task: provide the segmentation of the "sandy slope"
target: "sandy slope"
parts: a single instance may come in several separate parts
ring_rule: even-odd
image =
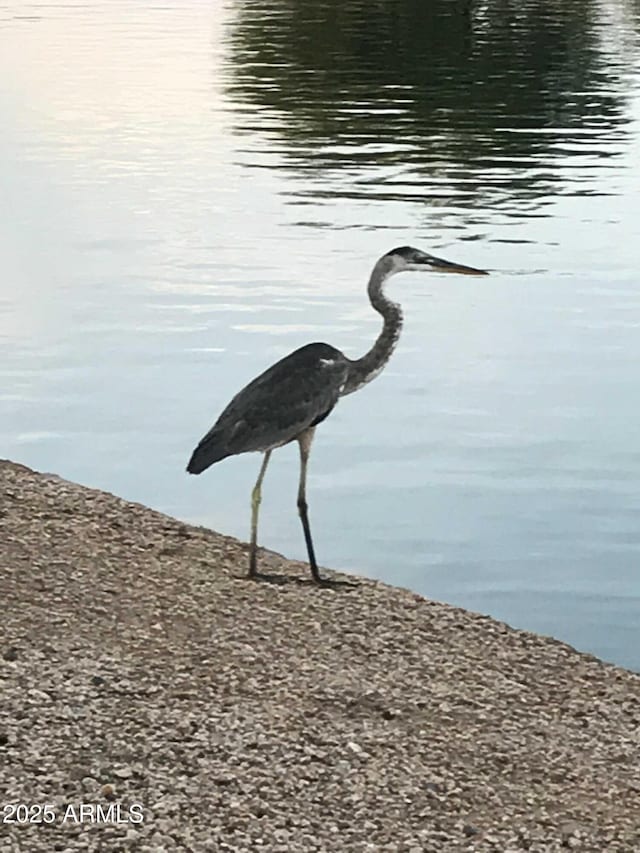
[[[0,851],[108,850],[271,851],[561,851],[640,852],[640,677],[577,652],[563,644],[382,584],[363,581],[357,589],[316,589],[308,583],[305,567],[265,553],[262,564],[293,579],[284,585],[245,581],[246,546],[205,529],[193,528],[141,506],[6,462],[0,464],[0,801],[51,805],[52,824],[0,824]],[[79,804],[92,804],[79,824]]]

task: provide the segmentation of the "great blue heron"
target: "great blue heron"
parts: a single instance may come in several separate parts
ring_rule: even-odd
[[[383,328],[372,348],[361,358],[352,361],[336,348],[324,343],[311,343],[296,350],[276,363],[251,382],[234,397],[213,426],[196,447],[187,466],[188,473],[199,474],[213,464],[229,456],[251,451],[261,451],[265,455],[252,493],[251,534],[249,565],[249,577],[258,579],[257,560],[257,527],[262,484],[272,450],[297,439],[300,451],[300,471],[297,504],[305,539],[312,577],[315,583],[329,585],[335,583],[322,578],[317,566],[309,524],[306,497],[306,477],[309,454],[316,426],[328,416],[340,398],[357,390],[377,376],[387,363],[398,341],[403,321],[401,307],[384,296],[383,287],[391,275],[406,270],[415,270],[485,275],[485,271],[447,261],[411,247],[401,247],[388,252],[377,261],[369,279],[368,294],[372,307],[384,318]]]

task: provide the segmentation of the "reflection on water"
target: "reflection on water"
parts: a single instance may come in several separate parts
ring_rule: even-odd
[[[296,198],[356,199],[377,202],[422,202],[426,217],[438,216],[440,226],[463,228],[463,220],[488,221],[498,213],[519,218],[537,214],[559,194],[596,195],[613,191],[597,183],[600,170],[611,168],[627,141],[629,55],[619,46],[636,38],[622,7],[579,2],[479,3],[439,0],[426,4],[418,0],[387,3],[280,0],[265,0],[243,7],[231,31],[232,78],[228,90],[236,106],[236,129],[251,139],[270,140],[261,150],[267,159],[282,155],[278,166],[298,173],[302,181],[287,193]],[[255,142],[248,147],[251,156],[262,146]],[[249,156],[245,164],[265,165]]]
[[[411,243],[495,272],[485,281],[405,274],[391,286],[407,314],[406,331],[386,372],[368,388],[342,402],[318,432],[309,474],[312,521],[321,562],[376,576],[553,635],[640,670],[638,368],[640,358],[637,230],[640,145],[637,5],[630,2],[516,2],[261,0],[251,3],[149,2],[33,3],[0,1],[0,177],[8,216],[0,233],[0,440],[2,454],[245,538],[248,524],[248,499],[259,459],[248,456],[226,461],[197,479],[183,472],[191,448],[234,392],[277,357],[312,339],[326,340],[355,357],[368,348],[380,328],[363,290],[372,261],[395,244]],[[296,448],[276,453],[265,484],[261,537],[266,545],[302,558],[305,552],[295,509]]]

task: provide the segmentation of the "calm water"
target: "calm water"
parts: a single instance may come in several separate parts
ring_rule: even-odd
[[[406,308],[406,330],[393,361],[377,381],[341,403],[317,434],[310,476],[311,517],[321,563],[381,578],[554,636],[640,670],[640,394],[640,242],[640,5],[622,0],[522,2],[266,0],[42,2],[0,2],[0,265],[0,455],[135,499],[182,518],[246,538],[249,494],[259,460],[252,455],[226,461],[197,479],[183,473],[190,450],[234,392],[276,358],[310,340],[327,340],[354,357],[368,348],[380,327],[363,291],[372,262],[394,245],[410,243],[494,272],[485,280],[410,274],[395,279],[391,292]],[[266,481],[261,541],[295,558],[306,555],[295,509],[297,449],[294,445],[276,453]]]

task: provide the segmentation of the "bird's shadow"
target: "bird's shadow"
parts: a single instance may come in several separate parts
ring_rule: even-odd
[[[254,575],[235,575],[235,579],[251,582],[264,583],[280,586],[293,585],[301,586],[309,588],[328,589],[353,589],[358,587],[358,583],[350,581],[327,578],[322,578],[319,582],[309,578],[301,578],[294,576],[259,572]]]

